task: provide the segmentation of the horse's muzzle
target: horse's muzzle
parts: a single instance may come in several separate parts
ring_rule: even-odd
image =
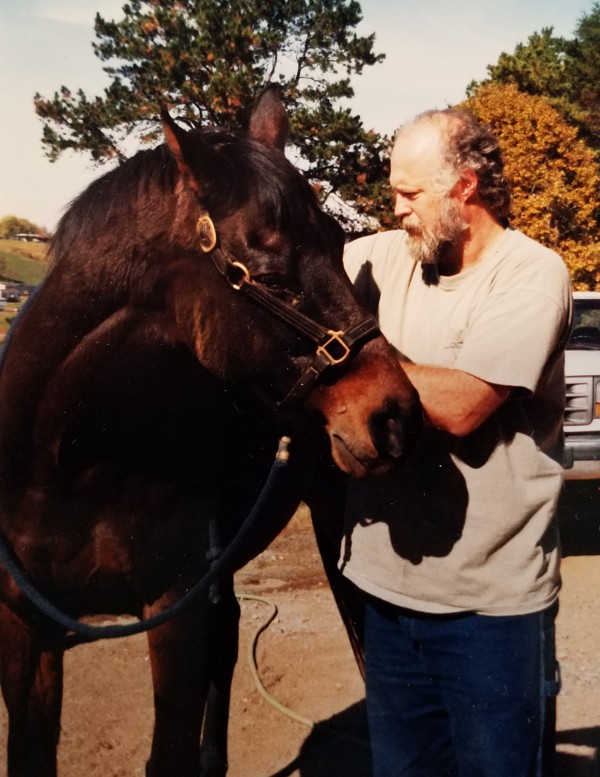
[[[415,396],[414,401],[402,405],[395,399],[388,399],[381,410],[373,412],[369,420],[369,430],[375,447],[381,460],[381,467],[388,468],[395,465],[411,452],[421,427],[423,416],[420,404]]]
[[[382,474],[396,467],[411,453],[422,424],[422,411],[415,392],[414,397],[401,403],[396,399],[387,399],[380,408],[370,413],[364,426],[359,424],[351,412],[343,412],[329,420],[326,426],[330,438],[332,457],[339,468],[353,477],[359,478],[371,474]]]

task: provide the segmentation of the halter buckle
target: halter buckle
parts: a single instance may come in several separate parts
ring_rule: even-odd
[[[341,364],[350,356],[350,348],[343,339],[344,331],[338,331],[328,330],[327,335],[329,336],[327,340],[322,343],[317,347],[316,354],[319,356],[323,355],[329,360],[330,366]]]

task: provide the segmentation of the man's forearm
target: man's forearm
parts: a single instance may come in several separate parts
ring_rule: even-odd
[[[464,436],[473,431],[495,411],[510,396],[510,387],[491,384],[463,371],[402,362],[402,366],[418,392],[428,421],[432,426],[446,431],[456,436]]]

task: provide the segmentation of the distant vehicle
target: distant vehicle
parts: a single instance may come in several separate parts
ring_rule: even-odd
[[[574,292],[574,321],[572,333],[565,353],[566,399],[564,422],[565,448],[564,475],[565,480],[600,479],[600,292]]]
[[[27,242],[34,242],[43,243],[48,242],[48,237],[39,235],[34,233],[20,233],[15,236],[16,240]]]
[[[0,292],[1,297],[8,302],[19,302],[24,292],[25,285],[20,283],[6,283]]]
[[[19,302],[22,297],[26,295],[26,285],[18,282],[5,282],[0,288],[0,297],[9,302]]]

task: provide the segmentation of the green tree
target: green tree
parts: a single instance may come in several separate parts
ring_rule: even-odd
[[[578,135],[577,129],[569,124],[546,99],[520,92],[515,84],[504,85],[491,83],[481,87],[462,104],[489,126],[500,140],[503,148],[507,175],[513,186],[513,225],[540,242],[556,250],[564,258],[576,288],[594,288],[600,284],[598,228],[597,212],[600,177],[595,153]]]
[[[483,84],[492,82],[506,84],[513,83],[523,92],[555,98],[563,98],[568,91],[565,62],[567,44],[564,38],[553,37],[553,27],[548,27],[530,36],[526,44],[518,43],[513,54],[501,53],[497,63],[487,67],[488,78],[481,82],[473,81],[467,88],[467,94],[471,95]]]
[[[327,184],[323,191],[337,190],[350,197],[356,188],[365,196],[371,183],[383,177],[386,140],[364,129],[360,118],[339,102],[353,96],[351,77],[384,58],[374,52],[374,35],[362,37],[355,30],[362,17],[357,0],[227,0],[132,0],[123,6],[123,19],[111,22],[96,14],[94,50],[111,80],[102,96],[89,97],[81,88],[75,92],[63,85],[49,100],[36,93],[35,110],[43,122],[42,143],[51,161],[67,149],[88,153],[96,162],[126,158],[127,139],[134,135],[140,142],[155,142],[160,136],[159,111],[165,104],[181,122],[192,128],[209,123],[230,128],[244,125],[255,95],[266,82],[278,82],[291,115],[291,139],[309,176]]]
[[[541,32],[534,32],[525,44],[519,43],[512,54],[502,53],[496,63],[488,66],[488,76],[483,82],[472,82],[467,89],[467,95],[474,94],[479,87],[488,83],[516,84],[521,92],[546,97],[568,121],[579,129],[583,137],[595,148],[600,149],[600,3],[596,2],[589,13],[581,17],[572,39],[553,36],[553,28],[543,28]]]
[[[583,16],[578,24],[574,40],[569,43],[567,50],[568,55],[569,95],[571,103],[577,106],[575,119],[583,134],[595,148],[600,149],[600,3],[596,2],[589,14]]]

